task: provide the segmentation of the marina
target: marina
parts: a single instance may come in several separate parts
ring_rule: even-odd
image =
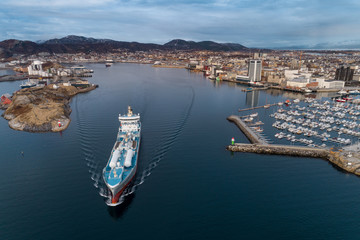
[[[281,131],[287,131],[285,132],[280,132],[274,136],[280,139],[284,138],[295,143],[296,139],[299,141],[308,144],[316,145],[323,147],[340,147],[344,145],[348,145],[353,144],[359,141],[360,133],[360,123],[357,117],[360,113],[360,106],[349,103],[351,102],[341,103],[327,100],[322,102],[310,99],[305,99],[305,101],[299,104],[295,104],[288,108],[280,108],[269,116],[277,120],[271,125],[275,128]],[[304,141],[306,137],[308,140]],[[302,138],[298,139],[301,135]]]
[[[254,118],[258,116],[258,113],[253,113],[249,115],[241,116],[232,115],[227,118],[229,121],[234,122],[249,140],[251,144],[235,143],[228,146],[227,149],[236,152],[249,152],[263,154],[287,155],[291,156],[321,158],[325,159],[345,170],[355,174],[360,175],[360,155],[358,154],[360,133],[360,123],[357,116],[360,116],[360,106],[351,102],[354,99],[344,97],[344,102],[338,102],[335,97],[331,100],[320,101],[308,98],[303,101],[296,99],[292,101],[286,101],[284,105],[280,104],[272,104],[272,106],[278,105],[278,109],[276,109],[269,116],[276,121],[272,123],[272,127],[278,130],[274,135],[274,140],[264,134],[262,129],[260,137],[256,129],[260,128],[253,122]],[[243,111],[258,109],[260,107],[254,107]],[[270,141],[276,141],[276,144],[269,144]]]

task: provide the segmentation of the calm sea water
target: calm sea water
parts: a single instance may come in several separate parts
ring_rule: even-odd
[[[193,74],[181,69],[167,69],[153,68],[149,65],[115,64],[107,69],[103,64],[92,64],[87,66],[95,70],[91,81],[100,85],[97,90],[72,98],[71,125],[62,133],[49,133],[35,134],[11,130],[4,119],[0,117],[0,239],[232,239],[357,239],[360,231],[360,178],[340,171],[324,160],[304,158],[237,153],[233,154],[224,149],[233,136],[239,142],[248,142],[235,126],[227,121],[226,117],[237,112],[241,108],[284,100],[279,92],[244,93],[241,86],[210,81],[197,74]],[[123,203],[118,208],[110,208],[105,204],[106,194],[101,175],[116,137],[119,124],[117,117],[119,113],[125,113],[128,105],[141,114],[143,128],[138,173],[133,185],[128,191]],[[0,82],[0,94],[17,90],[20,82]],[[270,124],[266,117],[271,110],[259,110],[260,120]],[[265,134],[272,134],[271,130],[266,130]]]
[[[0,69],[0,76],[8,75],[12,75],[16,73],[12,70],[10,69]]]

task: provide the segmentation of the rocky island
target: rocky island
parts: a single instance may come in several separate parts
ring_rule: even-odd
[[[9,121],[9,126],[13,129],[21,131],[36,132],[57,132],[65,130],[70,125],[70,116],[71,110],[69,104],[71,98],[77,94],[87,92],[95,89],[97,85],[90,84],[85,87],[80,88],[69,84],[51,84],[44,87],[38,87],[22,89],[14,93],[12,97],[12,102],[7,107],[2,116]]]

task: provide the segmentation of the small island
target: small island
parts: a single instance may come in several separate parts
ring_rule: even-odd
[[[95,89],[97,85],[87,83],[83,83],[82,87],[72,85],[68,83],[50,84],[43,87],[34,87],[21,89],[13,94],[11,103],[7,105],[3,117],[9,121],[9,126],[13,129],[21,131],[34,132],[57,132],[65,130],[70,125],[70,116],[71,110],[69,104],[71,98],[77,94],[80,93],[88,92]]]
[[[14,70],[21,72],[21,76],[27,76],[28,80],[20,85],[20,89],[12,94],[6,93],[1,96],[0,103],[0,109],[5,110],[2,116],[9,121],[10,128],[21,131],[34,132],[59,132],[64,130],[69,126],[71,109],[69,104],[72,97],[79,93],[83,93],[91,91],[99,86],[88,82],[80,77],[90,77],[93,70],[85,68],[84,66],[77,66],[65,67],[56,62],[43,62],[35,59],[31,64]],[[14,81],[19,80],[15,75],[1,80],[8,81]]]

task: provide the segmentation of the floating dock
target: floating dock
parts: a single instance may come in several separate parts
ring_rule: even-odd
[[[276,103],[272,104],[268,104],[263,106],[252,107],[252,108],[239,109],[238,112],[247,111],[256,109],[265,108],[267,107],[265,106],[269,107],[279,105]]]

